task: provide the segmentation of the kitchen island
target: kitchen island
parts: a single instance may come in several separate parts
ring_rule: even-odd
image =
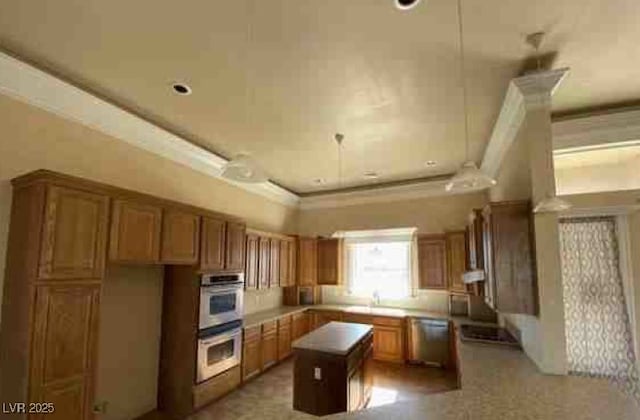
[[[324,415],[361,409],[365,406],[371,396],[372,382],[370,367],[373,349],[373,327],[368,325],[338,322],[331,322],[295,341],[292,345],[295,354],[294,377],[294,409],[314,415]]]

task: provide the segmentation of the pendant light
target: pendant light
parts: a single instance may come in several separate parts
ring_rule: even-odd
[[[244,183],[262,183],[268,181],[268,174],[246,153],[242,153],[237,155],[223,166],[221,176],[234,181]],[[247,23],[246,40],[247,50],[245,64],[246,68],[245,79],[245,125],[249,123],[248,107],[253,98],[253,89],[249,87],[250,80],[249,73],[251,67],[249,61],[250,53],[250,49],[252,42],[252,29],[251,22],[253,15],[253,1],[249,0],[247,7]]]
[[[449,192],[462,192],[482,190],[490,187],[496,184],[496,181],[478,168],[475,162],[469,159],[469,130],[467,106],[467,94],[465,72],[464,40],[463,35],[463,28],[461,0],[458,0],[457,4],[460,56],[460,70],[463,93],[464,122],[465,136],[465,157],[466,161],[454,176],[450,179],[445,188]]]
[[[342,179],[342,143],[344,139],[344,135],[340,133],[336,133],[334,136],[334,140],[336,141],[338,148],[338,188],[341,189],[343,184]]]
[[[549,192],[543,199],[534,206],[533,213],[557,213],[565,211],[571,208],[572,206],[569,202]],[[545,34],[542,32],[537,32],[527,36],[526,42],[535,49],[537,68],[536,73],[542,73],[541,58],[539,49]],[[551,157],[547,160],[548,168],[548,173],[554,174],[553,152],[550,146],[552,142],[546,142],[547,146],[545,154]]]

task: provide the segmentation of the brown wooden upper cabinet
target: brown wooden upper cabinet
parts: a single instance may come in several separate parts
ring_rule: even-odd
[[[483,214],[484,261],[486,274],[485,289],[485,300],[489,306],[496,310],[507,313],[514,313],[537,314],[538,293],[535,269],[534,270],[532,223],[530,202],[526,201],[491,203],[485,207]]]
[[[141,202],[116,199],[113,206],[113,215],[111,225],[110,245],[109,254],[110,260],[131,263],[158,263],[160,258],[160,246],[162,222],[162,208]]]
[[[219,270],[223,270],[225,265],[225,244],[226,224],[224,220],[208,217],[202,217],[201,249],[200,269],[204,271]]]
[[[107,234],[108,206],[108,197],[101,195],[50,185],[47,189],[43,228],[43,237],[40,255],[38,275],[40,279],[98,278],[102,277],[104,270],[104,257]]]
[[[278,287],[280,284],[280,240],[275,238],[270,238],[270,262],[269,283],[269,287]]]
[[[457,292],[466,292],[465,284],[462,279],[462,277],[466,270],[467,264],[466,258],[467,254],[467,242],[466,231],[452,231],[445,234],[446,238],[447,254],[447,265],[449,284],[449,290]]]
[[[227,222],[226,237],[225,266],[225,270],[232,271],[241,271],[244,269],[245,259],[245,237],[246,227],[243,223],[231,222]]]
[[[305,237],[298,237],[298,256],[297,263],[298,285],[303,286],[312,286],[317,284],[317,239]]]
[[[262,289],[269,287],[269,272],[270,250],[270,242],[269,238],[264,237],[260,237],[258,247],[259,247],[258,252],[258,287]]]
[[[290,255],[289,247],[290,247],[291,241],[287,240],[280,240],[279,265],[279,283],[281,287],[287,287],[292,285],[291,282],[292,276],[290,270],[291,266],[289,261]]]
[[[325,239],[318,239],[317,244],[317,284],[326,285],[338,285],[342,284],[341,274],[342,252],[342,242],[340,239],[330,238]]]
[[[448,284],[447,277],[446,237],[442,234],[436,234],[434,235],[421,235],[418,240],[418,249],[419,285],[420,289],[446,289]]]
[[[211,217],[203,217],[202,224],[200,270],[205,271],[243,271],[245,268],[245,225],[241,223],[229,222]]]
[[[196,215],[175,210],[166,210],[163,215],[162,241],[161,250],[161,262],[167,264],[183,264],[187,265],[196,264],[199,256],[200,236],[200,217]]]
[[[258,289],[258,275],[259,253],[258,247],[259,241],[259,237],[254,234],[246,234],[246,246],[245,269],[245,289]]]

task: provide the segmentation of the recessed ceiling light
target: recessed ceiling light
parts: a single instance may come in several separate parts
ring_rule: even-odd
[[[378,174],[375,172],[372,171],[364,173],[364,177],[368,179],[376,179],[378,178]]]
[[[172,84],[172,88],[175,93],[184,96],[189,95],[192,93],[192,89],[187,84],[177,82]]]
[[[409,10],[415,7],[422,0],[395,0],[395,7],[401,10]]]
[[[437,164],[437,162],[432,160],[429,160],[425,162],[425,166],[430,167],[436,166]]]

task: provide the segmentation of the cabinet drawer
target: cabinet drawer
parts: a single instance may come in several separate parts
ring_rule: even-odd
[[[241,378],[240,366],[237,366],[213,378],[206,382],[196,386],[193,389],[193,403],[194,409],[198,409],[212,401],[219,398],[234,389],[240,384]]]
[[[256,326],[252,327],[244,328],[244,340],[247,341],[259,340],[261,336],[261,327],[259,326]]]
[[[403,324],[403,319],[399,318],[378,317],[374,317],[373,320],[373,324],[375,325],[388,326],[401,327]]]
[[[352,323],[367,324],[372,324],[373,322],[373,318],[369,315],[358,314],[348,313],[344,313],[343,316],[343,321],[346,322]]]
[[[277,324],[276,320],[271,320],[273,321],[267,321],[262,324],[262,333],[265,334],[278,331],[277,330]]]

